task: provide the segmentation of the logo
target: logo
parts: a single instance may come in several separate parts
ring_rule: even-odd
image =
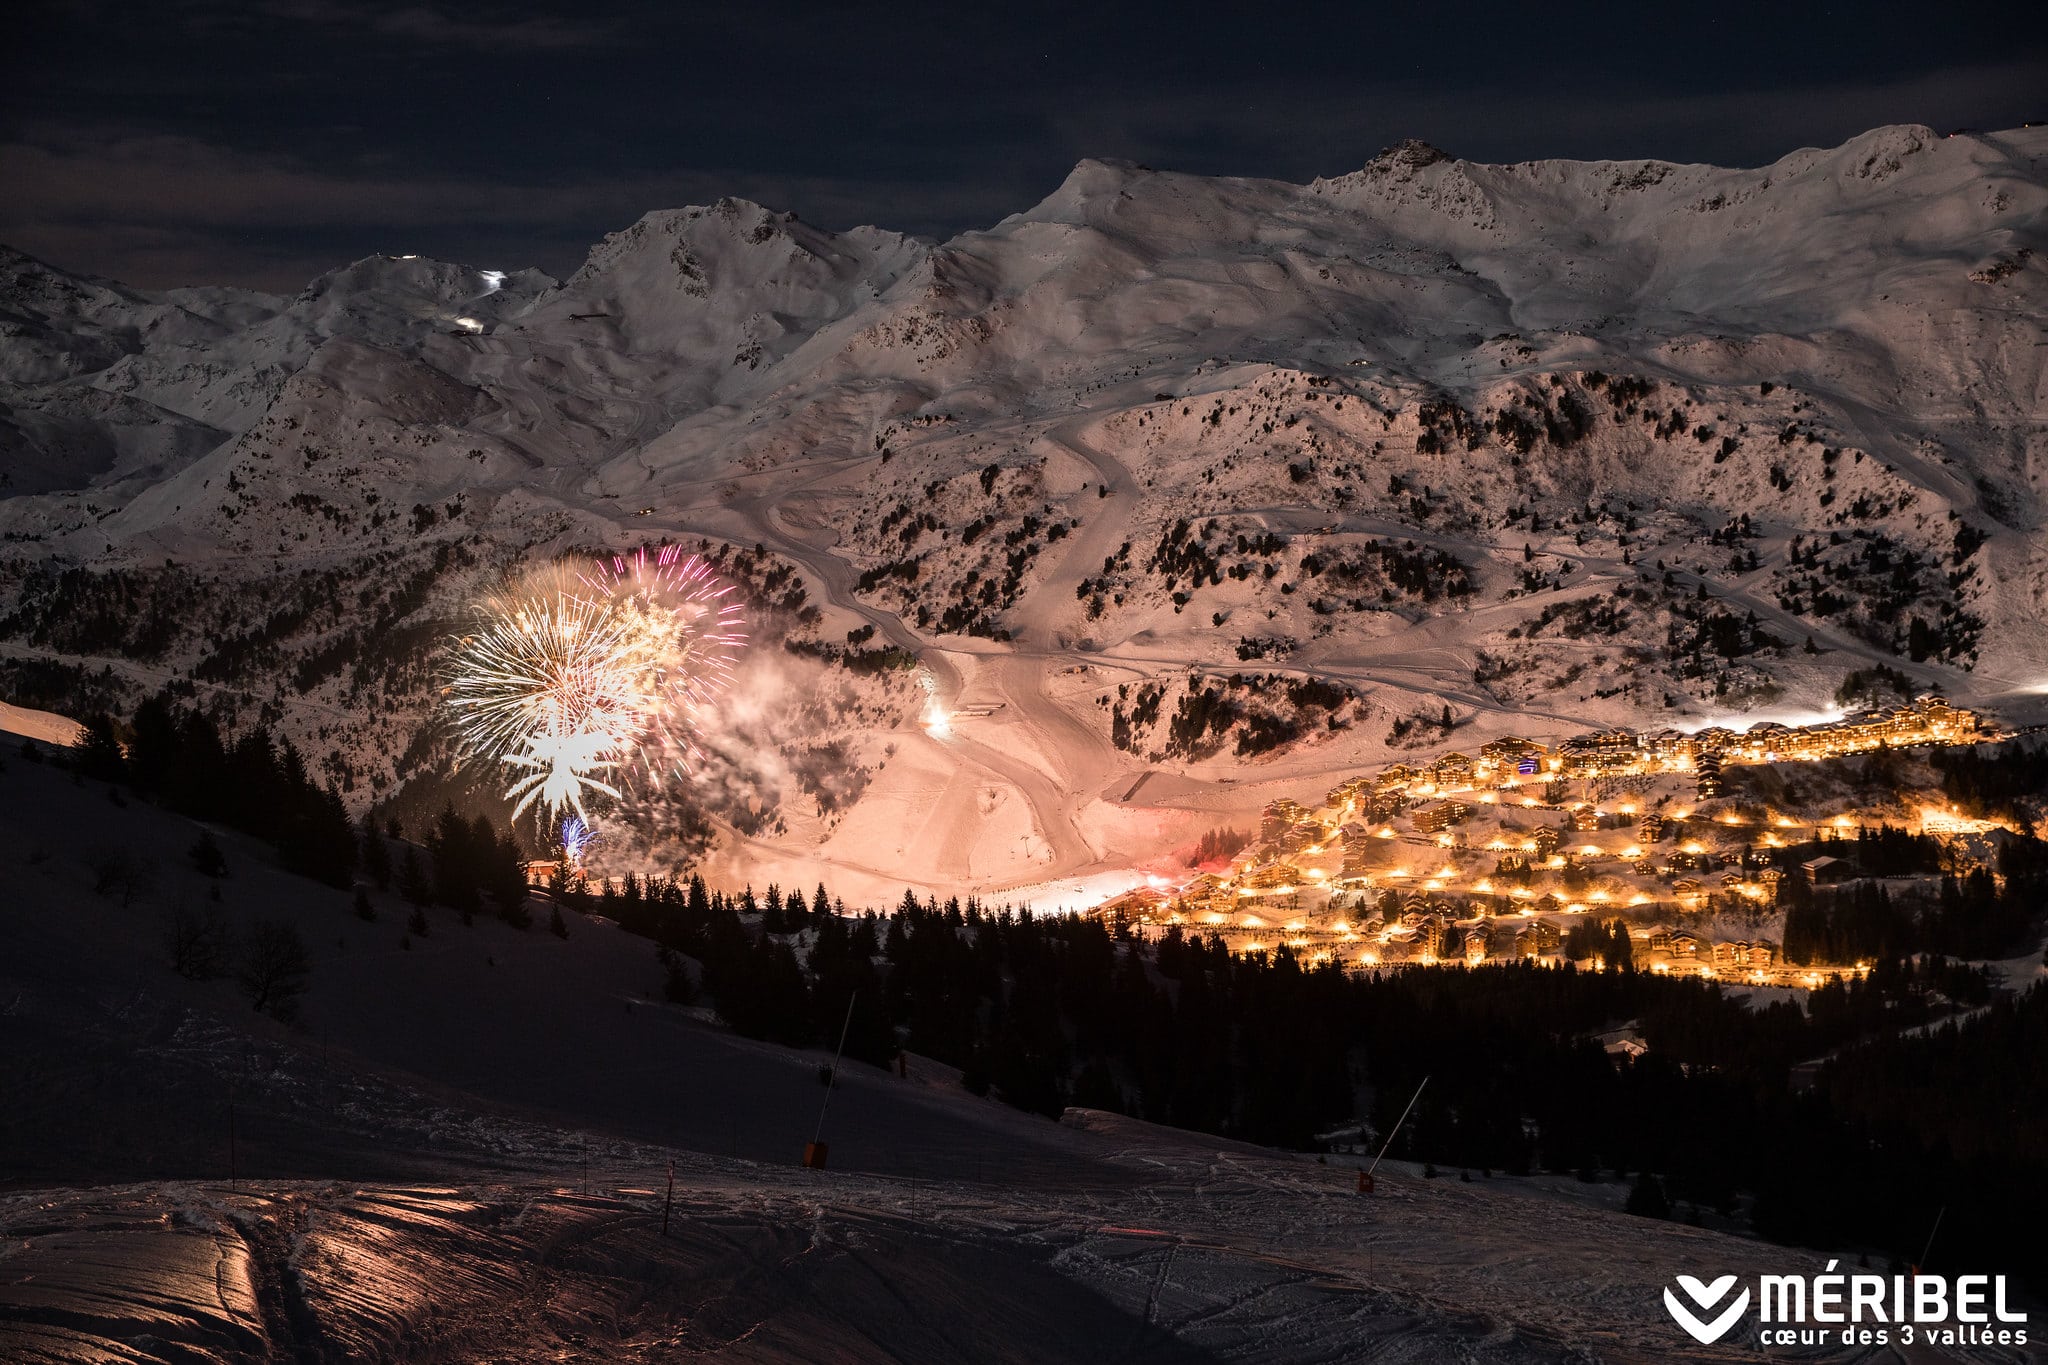
[[[1718,1317],[1706,1322],[1694,1314],[1669,1287],[1664,1290],[1664,1302],[1673,1319],[1701,1344],[1711,1344],[1719,1340],[1749,1307],[1750,1291],[1745,1287]],[[1736,1283],[1737,1277],[1729,1273],[1706,1285],[1691,1275],[1678,1275],[1677,1281],[1703,1313],[1710,1313]]]
[[[1676,1275],[1677,1290],[1664,1288],[1663,1303],[1674,1322],[1702,1346],[1725,1338],[1755,1302],[1758,1312],[1755,1342],[1763,1347],[1927,1345],[1941,1347],[2027,1346],[2030,1329],[2027,1314],[2010,1308],[2006,1275],[1964,1274],[1951,1277],[1914,1270],[1910,1274],[1840,1273],[1837,1258],[1819,1274],[1762,1274],[1752,1288],[1737,1288],[1738,1275],[1725,1274],[1707,1283],[1690,1275]]]
[[[1538,771],[1538,761],[1532,757],[1525,757],[1518,760],[1517,769],[1518,775],[1536,775]]]

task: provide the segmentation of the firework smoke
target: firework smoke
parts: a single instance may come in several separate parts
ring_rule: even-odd
[[[651,556],[643,551],[583,570],[560,564],[531,572],[506,592],[480,605],[474,630],[454,642],[446,695],[465,760],[497,762],[516,772],[507,791],[517,815],[538,804],[544,817],[592,820],[587,804],[594,794],[619,797],[617,782],[631,776],[655,783],[686,773],[699,716],[728,679],[733,656],[742,641],[738,604],[701,559],[666,548]]]

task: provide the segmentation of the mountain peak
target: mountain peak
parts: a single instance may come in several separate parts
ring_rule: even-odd
[[[1409,138],[1379,152],[1371,164],[1381,164],[1402,167],[1412,171],[1419,170],[1431,165],[1455,159],[1447,152],[1424,140]]]

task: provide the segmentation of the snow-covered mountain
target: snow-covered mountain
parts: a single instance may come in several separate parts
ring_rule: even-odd
[[[47,665],[86,660],[107,688],[175,678],[271,706],[316,756],[348,757],[388,797],[428,703],[427,651],[460,595],[518,556],[671,537],[723,546],[763,610],[760,647],[730,723],[720,809],[749,811],[720,853],[735,875],[1029,888],[1046,897],[1166,851],[1260,802],[1409,747],[1826,704],[1848,673],[1883,660],[1915,685],[2012,707],[2048,681],[2042,476],[2048,471],[2047,129],[1948,136],[1893,126],[1753,170],[1633,162],[1470,164],[1415,142],[1313,185],[1189,176],[1090,160],[1031,210],[936,246],[870,227],[833,235],[742,200],[652,214],[599,244],[569,280],[378,256],[329,275],[292,300],[232,290],[129,291],[10,254],[0,260],[0,520],[9,562],[0,650]],[[914,653],[924,689],[881,664]],[[927,690],[951,725],[920,728]]]

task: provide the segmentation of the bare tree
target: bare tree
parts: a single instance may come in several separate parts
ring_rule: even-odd
[[[155,881],[155,868],[153,863],[126,850],[114,847],[102,847],[87,855],[86,864],[95,876],[94,889],[97,895],[118,895],[124,908],[154,887]]]
[[[262,920],[253,925],[242,947],[236,974],[240,986],[254,1008],[282,1020],[295,1016],[298,997],[304,993],[312,965],[303,941],[295,926],[280,920]]]
[[[206,980],[217,978],[225,972],[229,955],[230,935],[225,916],[217,907],[201,912],[184,903],[173,909],[166,939],[174,970],[189,979]]]

